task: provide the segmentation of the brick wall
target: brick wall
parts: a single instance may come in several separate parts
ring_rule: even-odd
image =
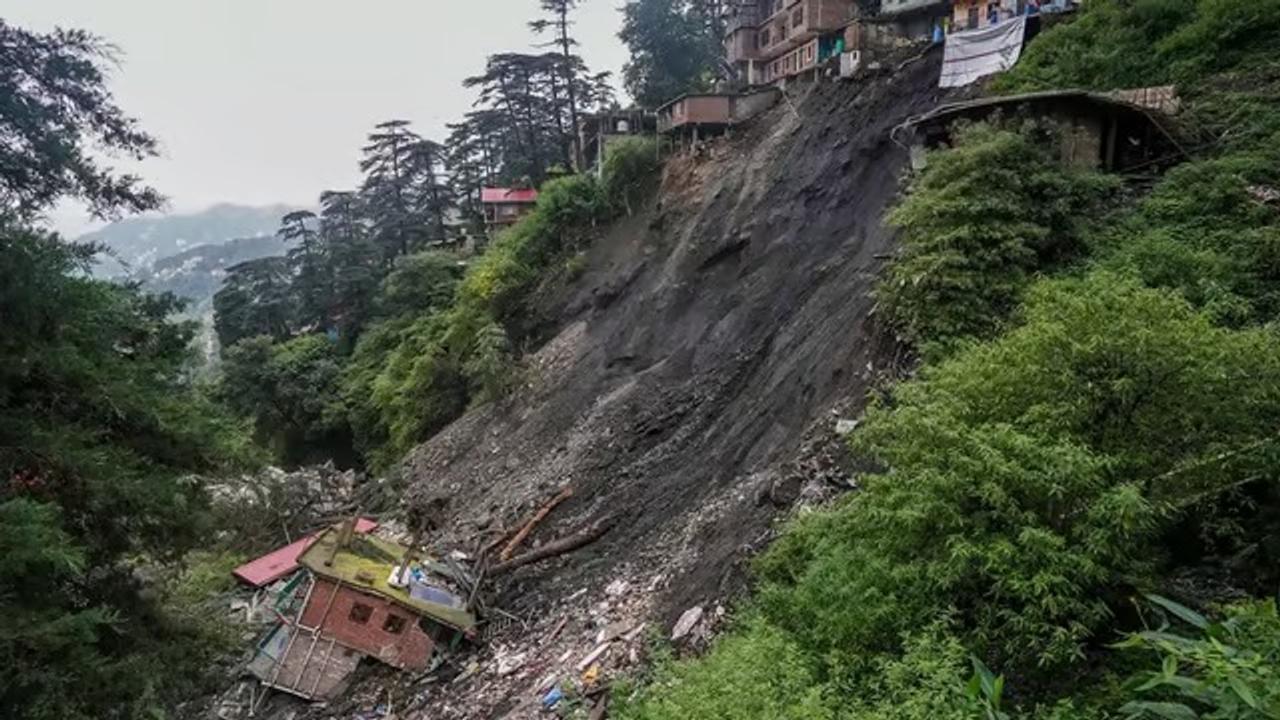
[[[339,587],[335,595],[335,583],[323,578],[316,578],[316,583],[300,621],[305,628],[319,627],[321,634],[398,668],[422,670],[429,666],[434,642],[419,626],[419,617],[402,607],[378,596],[365,593],[347,586]],[[402,620],[402,627],[399,632],[392,632],[388,627],[388,618],[393,616]],[[368,618],[363,621],[359,619],[363,610],[355,612],[357,604],[368,609]]]

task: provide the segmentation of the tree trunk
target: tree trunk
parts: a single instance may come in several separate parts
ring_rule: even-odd
[[[562,4],[559,11],[559,20],[560,38],[563,55],[563,69],[568,86],[569,105],[572,128],[572,135],[575,169],[581,171],[583,166],[582,149],[578,130],[579,124],[574,72],[571,60],[570,45],[567,29],[567,4]]]

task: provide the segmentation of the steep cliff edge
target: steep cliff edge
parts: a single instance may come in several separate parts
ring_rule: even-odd
[[[855,83],[811,86],[731,136],[669,161],[655,202],[609,230],[588,252],[583,274],[549,304],[559,331],[529,358],[529,371],[520,389],[505,401],[475,409],[413,452],[402,468],[411,482],[410,507],[443,507],[444,526],[431,544],[438,547],[474,547],[528,515],[567,485],[574,493],[535,528],[531,543],[545,543],[608,517],[611,531],[586,549],[520,569],[502,580],[498,605],[524,621],[489,634],[489,643],[468,675],[429,696],[441,716],[494,717],[530,706],[548,675],[572,671],[584,642],[590,651],[597,625],[632,626],[642,618],[666,630],[684,608],[704,603],[710,609],[741,580],[741,561],[768,536],[771,522],[828,460],[821,447],[834,440],[834,412],[855,417],[877,373],[892,363],[893,345],[871,318],[873,281],[895,239],[880,218],[897,191],[907,152],[890,140],[890,128],[937,103],[938,52]]]

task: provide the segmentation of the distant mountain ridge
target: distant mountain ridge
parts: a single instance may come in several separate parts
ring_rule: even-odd
[[[78,241],[99,243],[111,249],[117,258],[102,255],[93,272],[100,277],[143,277],[150,274],[153,266],[165,259],[183,253],[199,246],[218,246],[233,240],[273,235],[279,225],[281,217],[298,208],[283,204],[257,207],[231,204],[218,204],[200,212],[155,216],[134,217],[119,221],[79,237]]]
[[[145,269],[132,274],[132,278],[141,282],[146,290],[153,292],[171,292],[192,302],[188,312],[194,315],[202,315],[211,309],[212,296],[221,288],[226,274],[226,269],[239,263],[264,257],[283,255],[291,247],[272,234],[233,239],[224,243],[200,245],[162,259]]]

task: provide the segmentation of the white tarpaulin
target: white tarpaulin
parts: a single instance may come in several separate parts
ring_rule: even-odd
[[[1007,70],[1015,64],[1020,56],[1025,30],[1026,16],[1017,16],[984,28],[952,33],[946,37],[940,87],[958,87],[967,85],[982,77]]]

